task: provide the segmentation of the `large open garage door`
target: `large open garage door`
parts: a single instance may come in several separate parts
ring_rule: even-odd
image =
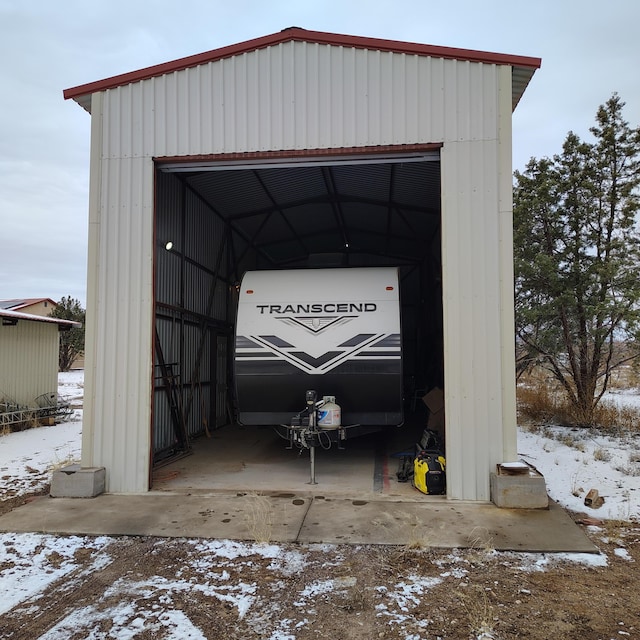
[[[323,156],[301,158],[265,157],[254,159],[175,159],[157,162],[155,216],[155,360],[154,371],[153,458],[155,467],[190,452],[201,437],[237,419],[232,374],[232,347],[239,283],[245,271],[331,267],[397,266],[400,272],[404,393],[406,414],[425,408],[414,400],[426,390],[443,384],[443,369],[440,228],[441,219],[439,151],[433,147],[400,153]]]

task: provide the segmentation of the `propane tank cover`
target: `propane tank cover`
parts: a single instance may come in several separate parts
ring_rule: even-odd
[[[318,426],[326,429],[337,428],[341,426],[341,408],[335,401],[335,396],[323,396],[323,405],[318,410]]]

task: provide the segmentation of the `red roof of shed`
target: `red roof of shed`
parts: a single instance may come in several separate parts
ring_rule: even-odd
[[[541,59],[537,58],[431,45],[313,31],[309,31],[298,27],[290,27],[279,32],[168,62],[66,89],[63,93],[65,99],[73,99],[90,112],[89,96],[94,93],[207,63],[290,41],[296,41],[363,49],[402,53],[406,54],[502,65],[507,65],[519,70],[519,75],[514,72],[513,103],[514,108],[534,72],[541,64]]]

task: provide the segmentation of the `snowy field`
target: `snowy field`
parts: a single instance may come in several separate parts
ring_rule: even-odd
[[[208,541],[186,540],[200,554],[189,568],[192,573],[209,577],[202,583],[177,575],[171,580],[161,576],[137,582],[123,578],[109,588],[120,593],[118,604],[99,612],[90,606],[76,608],[39,638],[45,640],[68,638],[134,638],[142,629],[150,633],[149,637],[204,639],[205,635],[182,610],[172,604],[178,594],[194,589],[205,590],[208,597],[227,603],[242,620],[251,609],[254,616],[274,606],[260,599],[254,582],[230,579],[231,567],[250,566],[254,558],[260,558],[273,568],[274,591],[280,578],[303,572],[311,549],[299,546],[297,551],[275,544],[263,545],[225,540]],[[552,427],[535,432],[519,431],[517,454],[544,474],[550,497],[571,511],[584,513],[591,518],[640,521],[640,436],[629,434],[614,438],[591,432]],[[0,533],[0,589],[3,594],[0,616],[16,607],[36,610],[43,591],[62,577],[99,571],[111,562],[118,538]],[[59,393],[69,399],[76,408],[70,422],[0,436],[0,501],[30,493],[47,486],[53,468],[79,460],[82,422],[83,371],[60,374]],[[376,616],[389,617],[389,624],[397,626],[425,593],[438,583],[457,575],[463,580],[466,570],[455,550],[446,558],[440,577],[425,579],[417,577],[398,582],[395,591],[380,586]],[[517,560],[522,571],[545,571],[561,562],[581,563],[593,567],[607,565],[607,556],[602,554],[502,554]],[[336,579],[312,580],[301,589],[298,599],[302,606],[326,593],[349,587]],[[281,620],[265,637],[271,640],[296,640],[296,628],[286,616],[276,609],[271,612]],[[598,510],[585,507],[584,498],[589,489],[596,489],[605,501]],[[112,626],[108,636],[94,635],[96,616],[109,616]],[[161,598],[145,608],[140,594],[160,594]],[[638,395],[619,394],[615,402],[637,403]],[[615,550],[615,556],[632,561],[622,541]],[[339,554],[336,548],[317,549],[313,553],[325,552],[333,561]],[[77,559],[83,554],[90,554],[90,563],[80,563]],[[156,545],[172,545],[170,541],[159,540]],[[406,639],[422,638],[407,632]],[[494,638],[478,633],[473,637]]]

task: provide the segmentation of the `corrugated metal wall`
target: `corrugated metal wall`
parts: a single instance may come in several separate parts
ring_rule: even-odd
[[[499,124],[498,139],[449,141],[442,149],[442,223],[444,336],[447,439],[447,470],[451,497],[474,500],[490,500],[489,472],[495,470],[495,463],[515,458],[516,413],[515,404],[511,190],[511,106],[507,99],[511,94],[509,69],[504,68],[495,104],[485,106],[479,99],[474,117]]]
[[[88,393],[93,394],[83,436],[83,463],[106,465],[108,491],[140,491],[148,487],[152,316],[154,157],[294,149],[333,148],[442,142],[442,191],[447,435],[450,474],[449,495],[455,498],[488,500],[489,470],[515,450],[515,395],[511,398],[512,357],[509,353],[513,340],[510,273],[507,247],[510,241],[510,158],[511,76],[509,67],[304,43],[287,43],[106,91],[92,106],[93,132],[92,156],[101,170],[92,178],[91,197],[89,287],[96,286],[87,303],[95,306],[88,334],[93,345],[88,352]],[[167,299],[176,294],[171,277],[162,293]],[[206,249],[201,245],[190,248],[199,255]],[[202,308],[202,298],[188,303]]]
[[[493,65],[297,42],[283,44],[116,88],[106,92],[106,126],[112,134],[105,137],[104,156],[110,158],[176,156],[290,149],[334,148],[496,138],[497,106],[497,67]]]
[[[159,461],[179,449],[180,439],[175,432],[183,433],[188,440],[220,425],[227,412],[226,377],[226,361],[219,381],[219,343],[227,341],[232,331],[228,301],[233,280],[229,264],[229,230],[225,222],[206,206],[175,174],[158,173],[156,177],[156,324],[157,340],[156,347],[153,442],[154,460]],[[179,406],[180,425],[172,411],[172,401]],[[220,394],[220,383],[226,393]]]
[[[0,322],[0,402],[17,403],[28,408],[37,406],[35,399],[45,393],[57,393],[58,381],[59,332],[56,324],[23,320],[19,320],[16,325],[4,325]]]

